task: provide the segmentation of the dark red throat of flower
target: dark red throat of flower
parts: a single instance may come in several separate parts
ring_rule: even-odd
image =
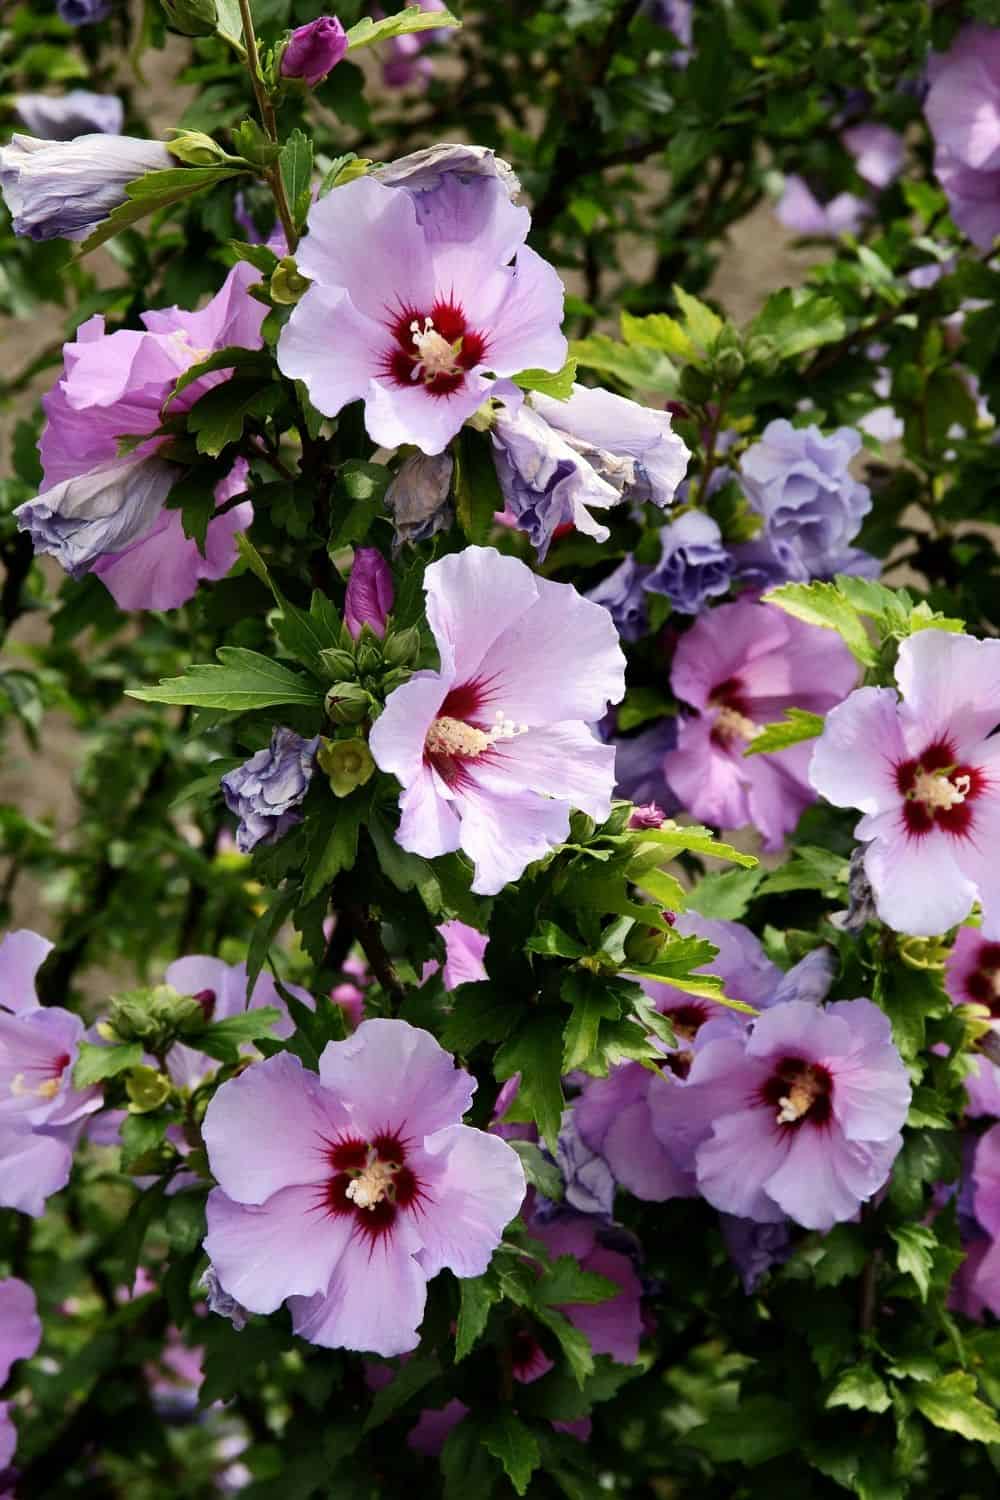
[[[985,777],[978,768],[958,763],[956,749],[946,741],[938,741],[928,746],[919,757],[898,763],[896,767],[896,783],[903,800],[902,808],[904,822],[909,835],[919,837],[937,828],[956,836],[967,835],[973,819],[975,801],[985,787]]]
[[[217,1001],[216,991],[210,989],[206,989],[197,993],[192,997],[199,1005],[206,1021],[212,1021]]]
[[[406,1145],[400,1135],[385,1131],[368,1141],[358,1138],[347,1138],[323,1144],[324,1153],[333,1170],[333,1176],[321,1187],[317,1207],[330,1216],[353,1215],[357,1230],[373,1242],[390,1233],[399,1212],[417,1204],[423,1195],[420,1182],[406,1160]]]
[[[405,308],[390,326],[395,345],[386,355],[385,373],[397,385],[408,388],[421,384],[431,396],[448,396],[461,388],[467,373],[483,363],[488,341],[486,336],[469,325],[462,307],[451,300],[438,299],[429,309]]]
[[[971,1001],[987,1007],[994,1018],[1000,1018],[1000,943],[985,943],[978,956],[977,966],[968,976],[965,981],[965,991]]]
[[[770,1076],[760,1091],[761,1101],[774,1111],[775,1122],[783,1129],[797,1129],[806,1123],[819,1127],[826,1125],[831,1118],[833,1081],[827,1069],[821,1065],[794,1057],[785,1057],[777,1061]]]

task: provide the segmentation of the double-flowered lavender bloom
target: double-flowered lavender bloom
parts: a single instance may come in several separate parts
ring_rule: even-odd
[[[14,233],[36,240],[59,238],[82,240],[125,199],[125,186],[147,173],[168,168],[174,163],[163,143],[125,136],[100,133],[80,135],[74,139],[55,141],[17,134],[0,151],[0,189],[12,216]]]
[[[979,249],[990,249],[1000,229],[1000,29],[974,23],[963,28],[947,53],[933,57],[927,72],[932,83],[925,102],[925,113],[935,141],[935,171],[948,199],[950,211],[955,223]]]
[[[220,778],[226,805],[240,820],[236,835],[237,848],[242,853],[249,853],[259,844],[273,844],[301,819],[300,807],[306,796],[314,772],[319,736],[307,740],[287,727],[275,727],[268,747],[258,751],[246,762]]]
[[[663,774],[683,806],[695,817],[727,830],[752,824],[760,831],[765,849],[777,849],[816,795],[807,778],[810,745],[806,742],[781,751],[744,756],[744,750],[765,724],[781,719],[790,706],[822,714],[842,700],[857,681],[857,664],[837,634],[796,620],[773,605],[741,599],[701,614],[681,640],[674,656],[671,683],[675,695],[697,712],[678,718],[676,749],[663,756]]]
[[[650,567],[638,564],[631,554],[599,584],[587,593],[586,598],[603,606],[609,613],[621,639],[630,642],[638,641],[647,632],[648,624],[644,584],[651,571]]]
[[[863,687],[832,711],[812,756],[809,775],[813,788],[836,806],[859,808],[864,814],[854,832],[866,844],[865,867],[880,919],[896,931],[917,935],[939,935],[966,919],[976,899],[982,903],[984,936],[1000,940],[1000,871],[995,852],[1000,830],[1000,737],[993,733],[1000,719],[1000,643],[929,628],[901,642],[895,673],[897,688]]]
[[[853,478],[848,465],[861,448],[861,435],[853,428],[841,428],[825,437],[817,426],[793,427],[785,418],[769,422],[759,441],[747,450],[740,463],[740,482],[753,510],[764,519],[763,534],[753,542],[735,549],[737,560],[747,567],[757,566],[770,573],[769,582],[830,578],[837,572],[878,573],[878,561],[850,546],[872,504],[869,488]],[[770,565],[763,553],[770,553]]]
[[[662,529],[660,535],[662,551],[660,559],[641,585],[646,591],[665,595],[678,613],[699,614],[710,599],[724,595],[729,589],[734,568],[733,558],[723,545],[720,529],[715,521],[702,512],[690,511]]]
[[[100,314],[80,326],[75,341],[64,345],[64,375],[43,401],[47,420],[39,445],[44,477],[41,494],[17,508],[18,526],[30,534],[36,551],[53,555],[73,578],[96,572],[122,609],[170,609],[190,599],[202,579],[216,580],[227,573],[236,559],[235,533],[246,530],[253,518],[252,504],[244,501],[208,523],[204,554],[183,531],[181,511],[166,509],[165,500],[181,469],[158,455],[163,439],[150,436],[125,457],[117,456],[121,437],[153,434],[160,426],[162,408],[180,375],[222,347],[260,348],[264,307],[247,293],[258,273],[245,262],[232,269],[219,293],[202,309],[194,313],[174,307],[142,314],[145,331],[127,329],[106,335]],[[208,391],[228,379],[230,371],[212,371],[192,382],[171,404],[171,413],[186,411]],[[217,508],[246,489],[247,463],[241,458],[213,491]]]
[[[483,1275],[505,1227],[521,1206],[526,1184],[518,1156],[504,1140],[461,1124],[477,1085],[427,1033],[397,1019],[364,1021],[347,1041],[328,1044],[320,1057],[318,1078],[286,1051],[253,1066],[220,1088],[208,1108],[202,1130],[218,1187],[209,1195],[206,1249],[222,1289],[250,1311],[269,1314],[287,1300],[296,1332],[313,1343],[394,1357],[417,1347],[428,1281],[446,1266],[461,1278]]]
[[[570,399],[562,402],[535,392],[530,405],[515,398],[498,411],[491,430],[498,478],[509,514],[518,528],[527,532],[543,560],[557,528],[568,525],[603,542],[610,533],[592,514],[590,510],[604,510],[624,502],[651,502],[665,509],[673,500],[691,457],[681,438],[671,430],[670,413],[650,410],[611,392],[574,385]]]
[[[6,1383],[13,1365],[18,1360],[31,1357],[36,1351],[41,1340],[42,1328],[38,1315],[34,1292],[28,1284],[17,1278],[0,1279],[0,1389]],[[9,1403],[0,1402],[0,1470],[10,1464],[16,1448],[17,1432],[11,1417]]]
[[[81,135],[97,132],[110,135],[120,134],[124,119],[124,105],[118,96],[98,94],[76,88],[63,95],[29,94],[18,95],[13,102],[16,112],[23,125],[34,135],[48,141],[67,141]]]
[[[508,185],[497,176],[463,170],[441,171],[438,187],[394,185],[365,176],[329,193],[310,209],[307,233],[297,252],[298,267],[314,283],[295,307],[278,343],[278,363],[284,374],[304,381],[316,408],[331,417],[355,399],[364,401],[366,430],[375,442],[391,449],[410,442],[427,454],[438,454],[492,392],[510,391],[509,377],[528,367],[557,371],[565,361],[568,346],[561,330],[563,286],[555,270],[524,244],[530,224],[529,212],[511,202]]]
[[[279,70],[281,78],[300,79],[310,88],[316,87],[346,55],[348,48],[348,38],[338,17],[322,16],[293,30],[281,55]]]
[[[101,1095],[97,1089],[79,1090],[72,1083],[72,1072],[85,1028],[79,1017],[64,1009],[39,1005],[34,978],[53,945],[33,932],[23,930],[8,934],[0,944],[0,1207],[17,1209],[36,1218],[43,1213],[46,1199],[65,1186],[69,1178],[74,1148],[88,1116],[101,1108]]]
[[[431,858],[461,848],[475,862],[474,892],[493,895],[568,836],[570,808],[579,808],[601,822],[609,815],[614,778],[614,750],[595,739],[590,728],[624,692],[624,657],[607,611],[578,595],[572,587],[537,577],[522,563],[491,548],[469,547],[430,565],[425,574],[428,619],[440,654],[440,670],[419,672],[392,693],[369,738],[378,767],[397,776],[403,787],[398,842],[407,849]]]

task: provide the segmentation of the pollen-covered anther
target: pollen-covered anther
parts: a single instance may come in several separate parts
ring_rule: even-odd
[[[737,710],[727,705],[721,705],[718,709],[714,725],[716,732],[727,738],[738,739],[748,743],[762,732],[761,727],[748,717]]]
[[[451,376],[463,373],[457,359],[463,345],[461,336],[451,344],[435,329],[433,319],[426,315],[422,329],[418,320],[414,319],[410,324],[412,342],[418,352],[419,358],[415,364],[411,378],[417,380],[431,381],[440,376]]]
[[[929,772],[921,769],[917,774],[909,794],[911,799],[920,803],[930,811],[946,811],[964,802],[971,789],[971,778],[967,773],[951,778],[946,774],[934,771]]]
[[[371,1160],[362,1172],[350,1182],[345,1191],[345,1196],[353,1201],[358,1208],[372,1210],[387,1196],[396,1168],[391,1164],[376,1158]]]
[[[475,758],[487,751],[498,741],[511,739],[527,731],[528,725],[518,725],[504,714],[502,710],[498,710],[495,715],[493,729],[485,730],[450,716],[439,716],[432,723],[428,731],[425,743],[426,752],[432,756],[437,755],[453,758]]]
[[[779,1108],[776,1118],[778,1124],[793,1124],[805,1116],[819,1097],[825,1092],[821,1078],[810,1068],[806,1068],[790,1086],[787,1094],[778,1099]]]

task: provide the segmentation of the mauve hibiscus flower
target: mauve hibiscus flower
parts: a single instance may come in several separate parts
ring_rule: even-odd
[[[6,1383],[13,1365],[17,1360],[30,1357],[37,1349],[41,1339],[42,1327],[38,1316],[34,1292],[28,1284],[17,1278],[0,1279],[0,1388]]]
[[[278,364],[286,376],[303,380],[317,409],[332,417],[354,400],[364,400],[366,429],[374,442],[391,449],[410,442],[427,454],[438,454],[491,393],[514,389],[503,378],[529,367],[558,371],[566,360],[567,344],[561,332],[563,286],[554,269],[523,243],[531,220],[527,210],[513,205],[501,180],[481,177],[465,188],[456,180],[441,211],[422,219],[412,193],[364,176],[328,194],[311,207],[307,234],[297,252],[298,269],[314,283],[295,307],[278,343]],[[464,200],[477,231],[470,237],[461,209]]]
[[[857,666],[843,642],[833,632],[802,623],[772,605],[742,599],[702,614],[680,641],[674,657],[670,683],[676,696],[699,712],[678,719],[677,748],[664,756],[663,770],[670,786],[688,813],[718,827],[732,830],[752,823],[761,833],[765,850],[777,849],[816,795],[806,779],[810,748],[807,742],[779,752],[744,757],[743,750],[763,725],[782,718],[786,708],[796,707],[822,714],[845,697],[857,681]]]
[[[67,1184],[74,1148],[87,1116],[100,1109],[101,1095],[97,1089],[79,1090],[72,1085],[72,1072],[80,1041],[84,1039],[84,1025],[78,1016],[58,1007],[41,1007],[35,991],[35,974],[53,945],[27,930],[10,933],[0,944],[0,1205],[37,1217],[43,1213],[46,1199]]]
[[[417,1347],[428,1280],[446,1267],[462,1278],[484,1274],[504,1228],[521,1206],[526,1184],[518,1156],[502,1139],[460,1124],[477,1085],[427,1033],[399,1020],[373,1019],[363,1022],[349,1040],[325,1046],[317,1078],[287,1052],[258,1063],[220,1088],[207,1110],[203,1130],[211,1167],[220,1186],[209,1195],[206,1247],[221,1288],[251,1312],[269,1313],[288,1300],[295,1331],[310,1342],[391,1357]]]
[[[429,858],[462,848],[475,863],[474,892],[493,895],[568,836],[570,808],[579,808],[600,822],[608,816],[614,781],[614,750],[595,739],[589,729],[624,692],[624,660],[609,613],[568,586],[537,578],[523,563],[489,548],[469,547],[432,564],[426,571],[427,616],[441,656],[440,671],[421,671],[392,693],[370,736],[372,755],[380,768],[397,776],[403,787],[398,843]]]
[[[1000,939],[1000,870],[995,853],[1000,830],[1000,738],[992,733],[1000,719],[1000,642],[929,629],[902,641],[895,671],[897,688],[862,687],[831,712],[812,756],[809,776],[813,788],[836,806],[859,808],[865,815],[856,826],[855,836],[866,843],[865,868],[881,920],[898,931],[915,935],[939,935],[965,919],[977,898],[983,905],[983,936]]]
[[[719,1211],[762,1222],[776,1222],[787,1216],[807,1228],[825,1230],[850,1217],[885,1183],[902,1143],[900,1132],[908,1110],[911,1092],[906,1070],[893,1043],[888,1018],[866,998],[819,1007],[803,1000],[773,1006],[756,1020],[747,1036],[716,1036],[696,1050],[683,1091],[661,1091],[652,1097],[654,1128],[671,1147],[683,1135],[691,1143],[698,1190]]]
[[[19,527],[29,533],[37,553],[51,553],[73,578],[96,571],[122,609],[171,609],[191,598],[201,580],[224,577],[236,559],[235,533],[247,529],[254,514],[249,501],[236,506],[208,524],[204,556],[183,532],[181,511],[165,509],[166,496],[183,471],[156,455],[163,440],[150,437],[125,458],[117,454],[121,436],[151,434],[159,427],[162,406],[182,373],[223,346],[261,347],[260,328],[266,309],[246,293],[258,273],[244,262],[232,270],[218,294],[202,309],[193,313],[174,307],[142,314],[146,332],[128,329],[105,335],[103,318],[97,314],[79,327],[75,341],[64,345],[64,375],[43,401],[47,421],[39,445],[44,475],[43,492],[17,509]],[[186,411],[205,393],[230,377],[225,371],[214,371],[192,382],[171,405],[171,413]],[[213,491],[217,507],[245,489],[247,466],[241,459]]]

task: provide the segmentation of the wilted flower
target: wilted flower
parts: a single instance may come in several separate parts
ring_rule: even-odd
[[[660,535],[662,550],[659,562],[649,573],[643,584],[644,590],[665,595],[675,610],[687,614],[698,614],[709,600],[729,592],[734,561],[723,545],[720,531],[716,522],[702,512],[690,511],[662,529]]]
[[[493,216],[497,183],[512,203],[520,192],[520,184],[511,166],[489,148],[461,143],[439,143],[374,168],[370,175],[385,186],[405,189],[412,197],[419,222],[427,239],[460,243],[476,239]],[[526,209],[521,209],[526,234],[530,218]]]
[[[63,1188],[69,1179],[73,1150],[87,1116],[100,1109],[101,1095],[97,1089],[78,1090],[71,1078],[84,1030],[83,1020],[65,1009],[38,1004],[34,976],[53,946],[34,932],[24,930],[7,934],[0,946],[0,1205],[36,1217],[42,1215],[47,1197]]]
[[[163,439],[151,438],[126,457],[118,457],[119,438],[154,433],[160,424],[161,409],[181,373],[224,346],[258,347],[265,308],[246,294],[257,273],[243,262],[231,271],[219,293],[199,312],[170,308],[143,314],[146,331],[124,329],[106,336],[103,317],[96,315],[79,327],[75,341],[64,345],[64,375],[43,401],[47,419],[39,445],[44,475],[43,492],[17,509],[18,525],[30,533],[36,551],[52,553],[75,578],[95,570],[122,608],[173,609],[192,596],[200,579],[218,579],[228,572],[236,558],[235,533],[249,527],[254,511],[247,501],[208,523],[204,556],[183,531],[181,512],[165,510],[164,501],[181,470],[156,456]],[[170,411],[184,412],[208,391],[228,379],[230,371],[212,371],[192,382],[173,402]],[[229,475],[214,487],[217,507],[245,488],[248,465],[238,459]]]
[[[765,849],[776,849],[815,796],[806,776],[811,746],[806,742],[781,751],[744,757],[743,751],[764,724],[781,718],[788,706],[822,713],[844,698],[857,680],[857,667],[845,645],[833,632],[802,623],[773,606],[742,599],[701,614],[680,641],[674,657],[671,682],[675,695],[698,710],[695,715],[678,718],[677,748],[664,756],[662,769],[670,785],[691,815],[727,829],[753,824],[762,834]]]
[[[406,458],[385,493],[385,505],[394,522],[396,551],[405,543],[415,544],[428,539],[439,531],[451,525],[454,515],[449,499],[454,464],[450,454],[433,455],[415,454]]]
[[[906,1069],[893,1043],[888,1018],[866,998],[820,1007],[798,999],[771,1007],[756,1020],[748,1033],[714,1037],[695,1052],[683,1092],[662,1090],[652,1097],[654,1129],[670,1143],[680,1131],[691,1141],[698,1189],[709,1202],[727,1214],[773,1223],[786,1216],[807,1228],[824,1230],[851,1217],[886,1181],[902,1143],[900,1132],[909,1107],[911,1091]]]
[[[296,1333],[316,1344],[394,1356],[417,1347],[428,1281],[446,1266],[460,1277],[481,1276],[525,1193],[524,1175],[516,1154],[502,1139],[460,1124],[477,1084],[427,1034],[398,1019],[364,1021],[347,1041],[327,1044],[321,1056],[318,1079],[286,1051],[255,1065],[221,1087],[208,1107],[203,1129],[211,1167],[220,1186],[209,1195],[206,1248],[222,1289],[251,1311],[270,1314],[287,1299]],[[246,1151],[248,1131],[256,1149]]]
[[[528,367],[560,370],[568,349],[561,331],[563,287],[555,271],[523,242],[529,226],[528,211],[514,207],[499,180],[488,181],[493,212],[484,217],[482,187],[456,192],[452,199],[453,220],[446,238],[439,221],[421,222],[412,193],[365,177],[351,182],[320,199],[310,210],[307,234],[296,253],[299,269],[314,282],[293,310],[278,343],[278,362],[284,374],[304,381],[316,408],[331,417],[353,400],[364,400],[366,428],[373,441],[391,449],[410,442],[429,455],[439,453],[503,378]]]
[[[81,135],[97,132],[112,135],[120,134],[124,118],[122,99],[114,95],[103,95],[76,88],[63,95],[22,94],[15,97],[14,108],[24,126],[36,136],[49,141],[66,141]]]
[[[474,892],[493,895],[568,836],[570,807],[578,807],[600,821],[609,815],[613,777],[613,751],[595,740],[589,728],[624,691],[624,661],[611,620],[603,609],[580,597],[573,588],[534,576],[525,565],[490,548],[469,547],[432,564],[426,571],[427,614],[441,657],[440,671],[420,671],[391,694],[369,740],[379,768],[396,775],[403,786],[398,840],[403,847],[430,857],[462,848],[475,863]]]
[[[392,577],[388,565],[376,548],[361,547],[356,549],[346,591],[344,621],[352,637],[357,640],[365,624],[380,638],[384,638],[386,619],[392,607],[394,595]]]
[[[104,133],[81,135],[70,141],[50,141],[14,133],[9,144],[0,149],[0,189],[11,213],[14,232],[40,241],[54,238],[83,239],[125,199],[125,185],[149,172],[170,168],[173,162],[163,143]]]
[[[348,49],[348,38],[338,17],[322,16],[292,31],[281,57],[280,74],[283,78],[301,79],[310,89],[320,83],[344,57]]]
[[[257,752],[246,762],[220,778],[226,805],[240,820],[236,836],[237,847],[241,853],[248,853],[259,843],[273,844],[301,819],[299,808],[305,797],[315,770],[315,759],[320,737],[306,740],[289,728],[274,727],[269,747]]]
[[[976,899],[982,903],[984,936],[1000,939],[1000,873],[993,849],[1000,808],[995,768],[1000,742],[992,734],[1000,718],[1000,643],[928,628],[901,642],[895,673],[897,688],[862,687],[831,712],[813,754],[808,776],[813,788],[836,806],[859,808],[864,814],[854,833],[866,843],[865,866],[881,921],[900,932],[926,936],[940,934],[964,920]]]

